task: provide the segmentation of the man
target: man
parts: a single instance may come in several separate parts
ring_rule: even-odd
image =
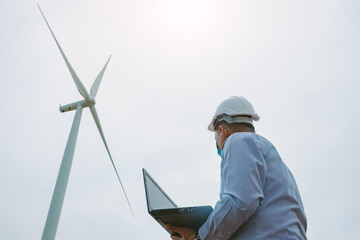
[[[250,102],[243,97],[230,97],[220,104],[208,128],[211,131],[215,132],[215,137],[218,153],[221,157],[221,180],[220,199],[204,224],[197,230],[168,225],[167,229],[178,233],[183,237],[170,236],[174,240],[188,240],[198,239],[205,240],[214,239],[218,240],[233,239],[239,240],[264,239],[307,239],[306,234],[307,223],[302,202],[294,177],[282,160],[274,146],[267,140],[254,132],[253,120],[258,122],[259,118]]]

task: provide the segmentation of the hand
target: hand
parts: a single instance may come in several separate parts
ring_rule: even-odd
[[[195,230],[189,228],[179,227],[174,226],[169,224],[168,223],[165,227],[166,229],[171,231],[174,232],[178,233],[183,237],[174,236],[172,235],[170,236],[172,240],[194,240],[195,236]]]

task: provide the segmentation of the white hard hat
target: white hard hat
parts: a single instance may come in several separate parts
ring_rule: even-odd
[[[253,124],[253,120],[257,122],[260,118],[259,116],[255,111],[252,105],[248,100],[241,96],[232,96],[225,100],[219,105],[211,122],[208,127],[208,130],[215,131],[215,125],[219,122],[223,120],[229,123],[246,123]]]

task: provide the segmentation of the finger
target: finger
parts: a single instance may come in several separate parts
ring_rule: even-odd
[[[170,235],[172,236],[170,236],[172,240],[180,240],[183,239],[176,236]]]
[[[175,227],[169,224],[166,224],[165,227],[167,230],[171,230],[172,232],[173,228]]]
[[[166,227],[165,228],[168,230],[175,232],[181,233],[183,231],[180,229],[183,229],[178,227],[168,224],[164,226]]]

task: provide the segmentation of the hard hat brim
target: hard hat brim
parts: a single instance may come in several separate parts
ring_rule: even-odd
[[[260,118],[258,114],[254,113],[256,114],[246,115],[247,116],[251,116],[251,118],[245,117],[243,116],[245,115],[236,115],[241,118],[237,121],[233,121],[233,122],[229,120],[225,120],[226,122],[231,123],[244,123],[253,124],[253,121],[259,121]],[[214,116],[212,120],[208,126],[208,130],[214,132],[215,132],[215,124],[217,121],[217,117],[224,118],[220,116],[222,115],[218,116]],[[226,115],[225,113],[225,116],[232,117],[236,118],[236,116]],[[242,116],[244,117],[241,117]]]
[[[214,124],[217,117],[213,117],[213,118],[209,125],[208,126],[208,130],[214,132],[215,132],[215,128]]]

